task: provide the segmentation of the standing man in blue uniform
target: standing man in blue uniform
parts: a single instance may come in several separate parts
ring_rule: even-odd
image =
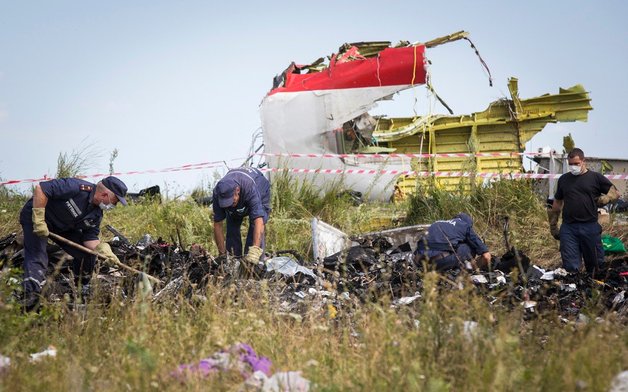
[[[491,255],[488,248],[475,232],[473,229],[473,220],[467,213],[460,213],[450,220],[445,220],[437,221],[431,224],[427,232],[418,242],[415,254],[419,260],[425,260],[439,271],[443,271],[465,265],[465,262],[473,260],[477,255],[481,255],[482,263],[488,264],[491,260]]]
[[[104,211],[112,209],[119,202],[126,206],[125,196],[127,191],[126,185],[118,178],[110,176],[95,184],[75,178],[56,179],[39,183],[35,188],[31,199],[27,201],[20,214],[20,221],[24,234],[24,260],[23,265],[24,273],[22,306],[28,311],[37,307],[41,290],[45,282],[48,263],[46,249],[49,232],[57,234],[69,240],[83,245],[111,259],[118,260],[108,244],[99,241],[100,225]],[[89,282],[95,263],[95,256],[80,251],[62,242],[57,244],[73,257],[72,270],[77,281],[84,285]]]
[[[229,171],[216,185],[213,191],[212,202],[214,217],[214,237],[220,256],[224,256],[228,253],[235,256],[241,256],[243,253],[241,235],[241,227],[244,217],[249,216],[249,227],[244,250],[245,255],[243,259],[249,265],[256,264],[262,255],[265,244],[265,238],[264,233],[271,209],[270,204],[270,183],[259,170],[251,167],[240,167]],[[227,232],[225,241],[223,226],[223,220],[226,220]]]
[[[593,274],[604,264],[604,253],[601,240],[602,227],[598,222],[597,208],[619,199],[619,193],[613,184],[603,175],[586,168],[584,152],[578,148],[574,148],[568,155],[569,173],[564,174],[559,178],[552,208],[548,210],[548,217],[551,233],[554,238],[560,240],[560,249],[563,268],[569,272],[577,272],[580,268],[582,258],[587,272]],[[562,226],[558,229],[558,222],[562,209]]]

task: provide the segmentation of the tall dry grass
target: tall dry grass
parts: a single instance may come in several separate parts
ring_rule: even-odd
[[[50,304],[39,314],[22,315],[9,299],[16,271],[4,271],[0,279],[0,354],[11,357],[12,367],[0,375],[0,390],[237,390],[243,379],[236,373],[218,374],[211,378],[181,381],[170,374],[180,363],[193,363],[232,343],[245,342],[273,361],[275,371],[299,370],[321,390],[401,390],[451,391],[574,390],[584,387],[590,391],[606,390],[615,374],[628,368],[628,329],[612,314],[599,312],[603,307],[593,298],[583,312],[599,322],[563,323],[553,311],[531,319],[517,306],[510,310],[493,307],[463,279],[453,290],[437,289],[439,275],[429,274],[425,277],[421,299],[406,307],[392,308],[387,298],[361,305],[347,304],[334,315],[326,306],[309,306],[301,318],[278,311],[280,305],[266,282],[260,284],[240,282],[227,287],[210,283],[205,301],[179,297],[158,305],[140,298],[117,298],[105,307],[96,298],[82,310],[70,310],[63,302]],[[518,247],[527,252],[535,263],[557,263],[557,245],[547,234],[542,201],[526,182],[503,182],[465,194],[428,189],[401,205],[367,204],[355,207],[349,197],[336,197],[340,188],[331,188],[320,194],[309,185],[285,178],[273,182],[273,211],[267,233],[269,250],[294,249],[306,256],[311,251],[309,221],[314,215],[352,234],[369,226],[369,219],[384,210],[396,215],[406,208],[409,214],[405,223],[425,223],[466,211],[475,217],[477,230],[496,254],[504,250],[500,217],[507,214],[511,219],[511,238]],[[199,243],[213,252],[211,210],[189,201],[148,201],[107,212],[103,224],[111,224],[133,241],[148,233],[188,244]],[[0,190],[0,229],[0,236],[18,228],[17,216],[26,196]],[[53,344],[58,350],[58,358],[30,364],[28,354],[39,351]]]

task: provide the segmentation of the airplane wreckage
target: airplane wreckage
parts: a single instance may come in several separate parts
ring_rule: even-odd
[[[518,93],[518,80],[512,77],[508,83],[510,97],[491,102],[485,111],[456,116],[434,91],[430,83],[426,49],[462,39],[468,40],[490,77],[490,72],[466,32],[462,31],[426,43],[414,44],[403,42],[393,47],[390,42],[369,42],[345,44],[327,62],[322,58],[308,65],[291,64],[284,72],[274,78],[273,86],[260,105],[265,159],[271,176],[286,172],[304,178],[322,188],[339,178],[345,187],[365,194],[371,199],[389,200],[393,195],[402,197],[415,191],[419,180],[432,177],[441,186],[452,189],[460,186],[469,173],[479,181],[483,178],[480,173],[499,173],[503,175],[522,172],[525,143],[549,123],[586,121],[591,108],[589,95],[581,85],[559,90],[559,94],[549,94],[522,100]],[[396,118],[369,115],[368,111],[375,107],[378,101],[389,99],[393,94],[424,84],[449,111],[450,115],[431,115]],[[348,175],[353,173],[368,173],[373,175]],[[327,174],[340,174],[331,179]]]

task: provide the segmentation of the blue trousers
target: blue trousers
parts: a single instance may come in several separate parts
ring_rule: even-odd
[[[240,216],[235,215],[227,215],[226,220],[227,229],[226,238],[226,246],[227,252],[234,256],[243,256],[242,248],[241,227],[244,217]],[[248,248],[253,244],[253,239],[254,225],[250,222],[245,245],[244,253],[248,252]],[[260,248],[265,249],[265,235],[262,233]],[[264,225],[267,221],[267,217],[263,217]]]
[[[604,253],[601,240],[602,227],[596,222],[590,223],[562,223],[560,230],[560,249],[563,266],[563,268],[569,272],[575,272],[579,270],[583,259],[587,272],[592,273],[604,264]]]
[[[440,259],[436,260],[432,263],[437,271],[443,271],[459,267],[463,263],[474,258],[475,254],[471,248],[465,243],[460,243],[454,252],[452,252],[448,255]],[[421,250],[417,249],[416,254],[423,256],[429,259],[443,253],[443,251],[429,249]]]
[[[49,262],[46,250],[48,239],[37,236],[33,232],[33,226],[31,221],[23,220],[21,222],[24,234],[24,257],[23,266],[24,274],[23,287],[25,293],[40,293],[45,280]],[[72,270],[77,281],[76,283],[88,284],[95,265],[96,257],[76,249],[64,243],[57,243],[63,250],[73,257]],[[80,230],[65,232],[55,233],[71,241],[82,244],[82,234]]]

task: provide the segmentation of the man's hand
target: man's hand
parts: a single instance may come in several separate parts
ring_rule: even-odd
[[[250,246],[248,252],[244,257],[243,260],[247,263],[252,264],[254,265],[258,263],[263,252],[261,248],[256,246]]]
[[[610,196],[604,194],[595,199],[596,200],[597,206],[602,207],[611,202],[612,201]]]
[[[45,221],[45,208],[32,208],[33,233],[40,237],[49,237],[49,230],[47,225]]]
[[[120,262],[118,258],[113,252],[109,244],[105,242],[100,242],[96,247],[94,250],[104,257],[109,261],[115,264]]]
[[[218,255],[214,260],[217,264],[224,264],[227,262],[228,258],[227,253],[222,253]]]
[[[486,252],[481,255],[481,262],[482,266],[486,266],[490,265],[491,260],[491,256],[490,252]]]
[[[550,232],[552,235],[556,240],[560,240],[560,231],[558,227],[558,222],[560,214],[560,210],[548,209],[547,211],[548,219],[550,230]]]

